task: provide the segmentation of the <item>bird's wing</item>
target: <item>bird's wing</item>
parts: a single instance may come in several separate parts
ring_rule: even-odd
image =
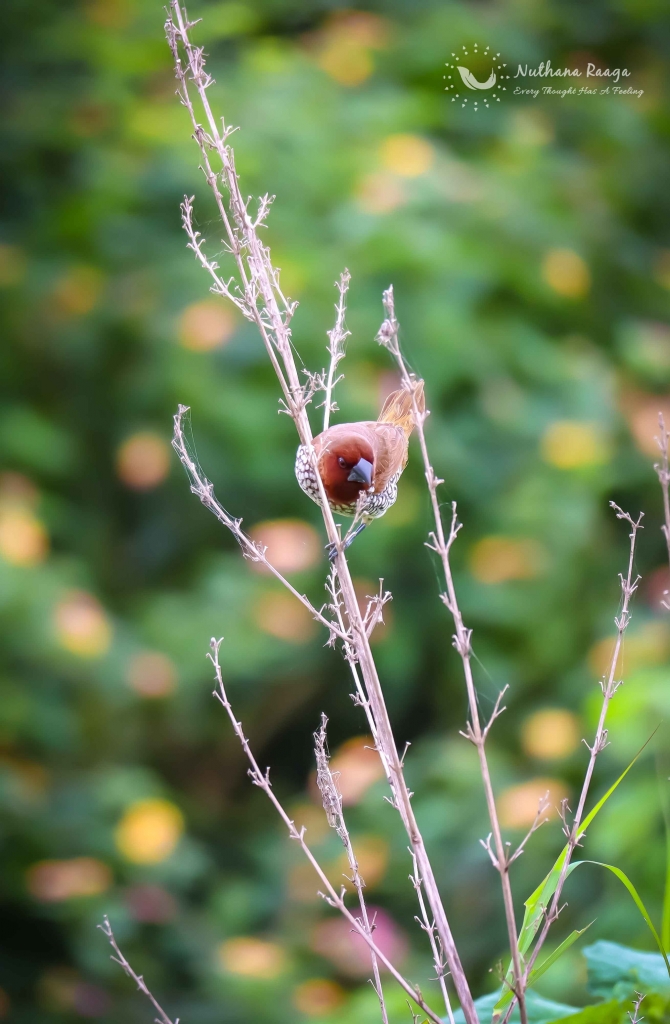
[[[391,478],[404,469],[408,458],[408,440],[402,429],[385,423],[372,423],[367,425],[374,437],[375,462],[374,483],[375,493],[382,493]]]

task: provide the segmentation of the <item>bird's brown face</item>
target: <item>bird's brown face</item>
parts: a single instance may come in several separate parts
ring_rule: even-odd
[[[328,447],[321,457],[319,468],[327,496],[331,501],[341,504],[355,504],[361,490],[369,490],[372,485],[374,473],[374,454],[370,445],[357,438],[339,440]]]

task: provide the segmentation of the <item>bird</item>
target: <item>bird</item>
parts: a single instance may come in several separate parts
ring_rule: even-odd
[[[337,424],[317,435],[312,442],[318,471],[329,506],[334,513],[349,517],[360,516],[361,522],[345,539],[343,549],[349,546],[357,535],[373,520],[384,515],[397,499],[399,479],[407,463],[409,438],[416,424],[412,392],[400,388],[388,396],[377,420]],[[317,504],[322,505],[321,493],[308,446],[300,445],[296,455],[295,472],[300,488]],[[418,381],[413,392],[420,416],[425,412],[423,381]],[[337,547],[332,543],[326,546],[331,560],[335,557]]]

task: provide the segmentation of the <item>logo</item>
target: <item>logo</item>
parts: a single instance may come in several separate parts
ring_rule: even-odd
[[[469,49],[463,44],[460,53],[452,53],[453,63],[446,63],[447,73],[443,77],[445,81],[445,91],[452,93],[451,102],[460,102],[462,108],[470,101],[476,112],[481,104],[489,109],[492,102],[501,102],[501,94],[507,90],[503,83],[510,77],[505,71],[507,64],[501,61],[501,54],[492,50],[488,45],[483,49],[475,42]],[[469,92],[475,93],[472,97]]]

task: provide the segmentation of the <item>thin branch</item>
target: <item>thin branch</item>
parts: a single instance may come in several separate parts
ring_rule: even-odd
[[[485,743],[492,721],[502,712],[497,704],[493,717],[484,730],[481,725],[471,662],[471,630],[465,627],[457,599],[450,561],[450,550],[461,528],[456,512],[456,503],[452,502],[452,514],[449,535],[445,536],[437,490],[442,482],[437,476],[431,464],[426,442],[424,426],[429,413],[418,404],[417,395],[422,383],[409,370],[400,349],[398,334],[399,325],[395,315],[393,290],[391,286],[384,294],[383,299],[386,317],[376,338],[393,356],[400,372],[403,386],[412,397],[414,420],[421,450],[433,514],[434,530],[429,536],[428,547],[441,557],[446,587],[442,599],[452,615],[456,632],[452,641],[462,661],[468,699],[470,719],[467,725],[467,734],[477,749],[495,851],[494,861],[500,874],[508,936],[513,966],[513,988],[519,993],[521,1024],[528,1024],[522,985],[523,974],[518,947],[518,938],[506,848],[503,842],[485,748]]]
[[[446,986],[446,969],[444,953],[439,950],[440,942],[434,919],[428,928],[423,926],[429,923],[423,893],[423,881],[420,876],[416,855],[410,846],[414,873],[410,875],[410,880],[416,892],[421,913],[420,924],[428,934],[437,975],[443,995],[450,1023],[453,1024],[452,1010]],[[350,668],[356,692],[352,695],[355,703],[364,709],[372,735],[392,792],[394,793],[393,778],[389,764],[382,747],[378,744],[376,724],[358,672],[355,650],[345,648],[345,656]],[[342,630],[344,626],[341,592],[338,581],[337,568],[333,565],[326,586],[331,599],[330,609],[336,617]],[[401,759],[402,766],[410,744],[407,740]],[[400,810],[393,795],[390,803],[396,810]],[[382,593],[383,580],[380,580],[380,596]]]
[[[298,830],[274,792],[269,777],[269,768],[264,772],[260,769],[244,733],[241,722],[236,719],[226,692],[219,660],[219,652],[222,641],[211,639],[211,652],[208,656],[215,670],[216,687],[214,694],[226,711],[250,765],[249,775],[253,783],[264,791],[286,825],[290,837],[298,843],[317,874],[328,895],[321,894],[329,904],[340,911],[349,922],[354,930],[363,938],[378,961],[382,963],[425,1014],[436,1024],[442,1024],[441,1019],[425,1002],[417,989],[408,982],[379,948],[373,940],[370,927],[352,914],[346,906],[342,894],[336,891],[305,841],[304,836],[305,828]]]
[[[328,429],[331,412],[337,411],[337,406],[332,399],[334,386],[341,380],[343,375],[336,377],[338,365],[345,355],[345,343],[351,332],[345,330],[344,323],[346,311],[346,296],[351,278],[350,272],[346,268],[336,285],[339,293],[339,299],[336,307],[336,322],[332,330],[328,332],[329,343],[328,350],[330,357],[329,369],[325,383],[324,415],[323,426],[324,431]]]
[[[614,679],[625,632],[631,619],[630,601],[638,587],[640,576],[633,578],[633,570],[637,533],[641,529],[642,513],[635,520],[611,501],[610,505],[618,518],[627,522],[631,529],[628,564],[626,576],[619,575],[622,595],[622,610],[614,619],[617,630],[617,635],[608,673],[601,683],[603,698],[598,724],[592,745],[587,745],[590,755],[576,811],[568,837],[567,850],[552,901],[545,915],[545,921],[525,970],[526,983],[552,924],[558,917],[562,892],[569,870],[572,857],[584,834],[581,828],[584,812],[597,757],[607,744],[607,731],[605,723],[609,705],[621,682]]]
[[[639,992],[635,992],[634,1009],[632,1013],[628,1012],[628,1016],[631,1024],[640,1024],[645,1019],[639,1013],[641,1005],[646,996]]]
[[[107,938],[115,954],[110,958],[121,966],[127,976],[136,983],[138,990],[147,997],[158,1014],[155,1024],[179,1024],[178,1018],[173,1022],[168,1016],[156,1000],[148,988],[142,976],[136,974],[118,946],[115,939],[108,917],[104,915],[102,924],[97,926]]]
[[[268,203],[261,199],[258,218],[252,217],[240,190],[232,149],[228,141],[232,130],[222,121],[220,130],[206,94],[213,81],[206,71],[203,50],[193,45],[189,33],[192,26],[177,0],[171,0],[165,31],[174,57],[180,100],[188,110],[203,163],[203,171],[214,196],[225,229],[228,247],[237,268],[237,286],[225,283],[229,291],[235,287],[245,304],[245,315],[257,325],[282,389],[284,408],[293,418],[300,441],[312,460],[328,542],[334,550],[344,609],[345,629],[340,631],[346,658],[354,657],[360,669],[365,701],[375,723],[377,747],[388,777],[394,801],[417,857],[426,895],[466,1019],[466,1024],[478,1024],[477,1013],[411,803],[377,671],[338,530],[318,472],[306,408],[310,395],[310,383],[302,386],[292,350],[290,321],[297,305],[283,296],[278,271],[272,264],[269,250],[259,239],[258,220],[266,215]],[[205,129],[199,122],[190,96],[191,82],[204,111]],[[222,169],[215,172],[210,161],[210,153],[215,152]],[[215,515],[220,513],[206,500]]]
[[[670,499],[669,495],[670,471],[668,460],[670,434],[666,429],[663,413],[659,412],[659,436],[655,437],[661,454],[661,462],[653,465],[658,477],[662,489],[664,513],[664,524],[660,527],[665,538],[669,563],[670,565]],[[670,611],[670,600],[667,590],[661,603],[666,609]]]
[[[525,836],[515,851],[508,859],[508,865],[510,865],[522,855],[529,840],[534,833],[544,824],[549,820],[545,813],[549,810],[550,800],[550,795],[548,790],[539,800],[538,807],[533,823]]]
[[[317,784],[322,796],[323,805],[329,823],[336,831],[342,841],[352,875],[351,880],[355,887],[358,897],[362,922],[367,934],[372,937],[374,925],[370,923],[367,907],[363,891],[365,883],[360,874],[358,863],[344,817],[341,796],[337,788],[336,781],[330,769],[326,735],[327,717],[322,713],[320,729],[314,733],[317,770]],[[371,983],[378,997],[383,1024],[388,1024],[388,1016],[376,953],[371,950],[373,976]]]
[[[415,889],[421,912],[421,917],[416,919],[422,929],[427,933],[431,947],[436,974],[442,993],[449,1022],[455,1024],[454,1017],[446,985],[445,975],[446,971],[446,965],[438,947],[438,941],[434,921],[429,920],[423,896],[422,883],[419,873],[416,858],[410,849],[414,868],[413,873],[410,877],[410,881]]]

